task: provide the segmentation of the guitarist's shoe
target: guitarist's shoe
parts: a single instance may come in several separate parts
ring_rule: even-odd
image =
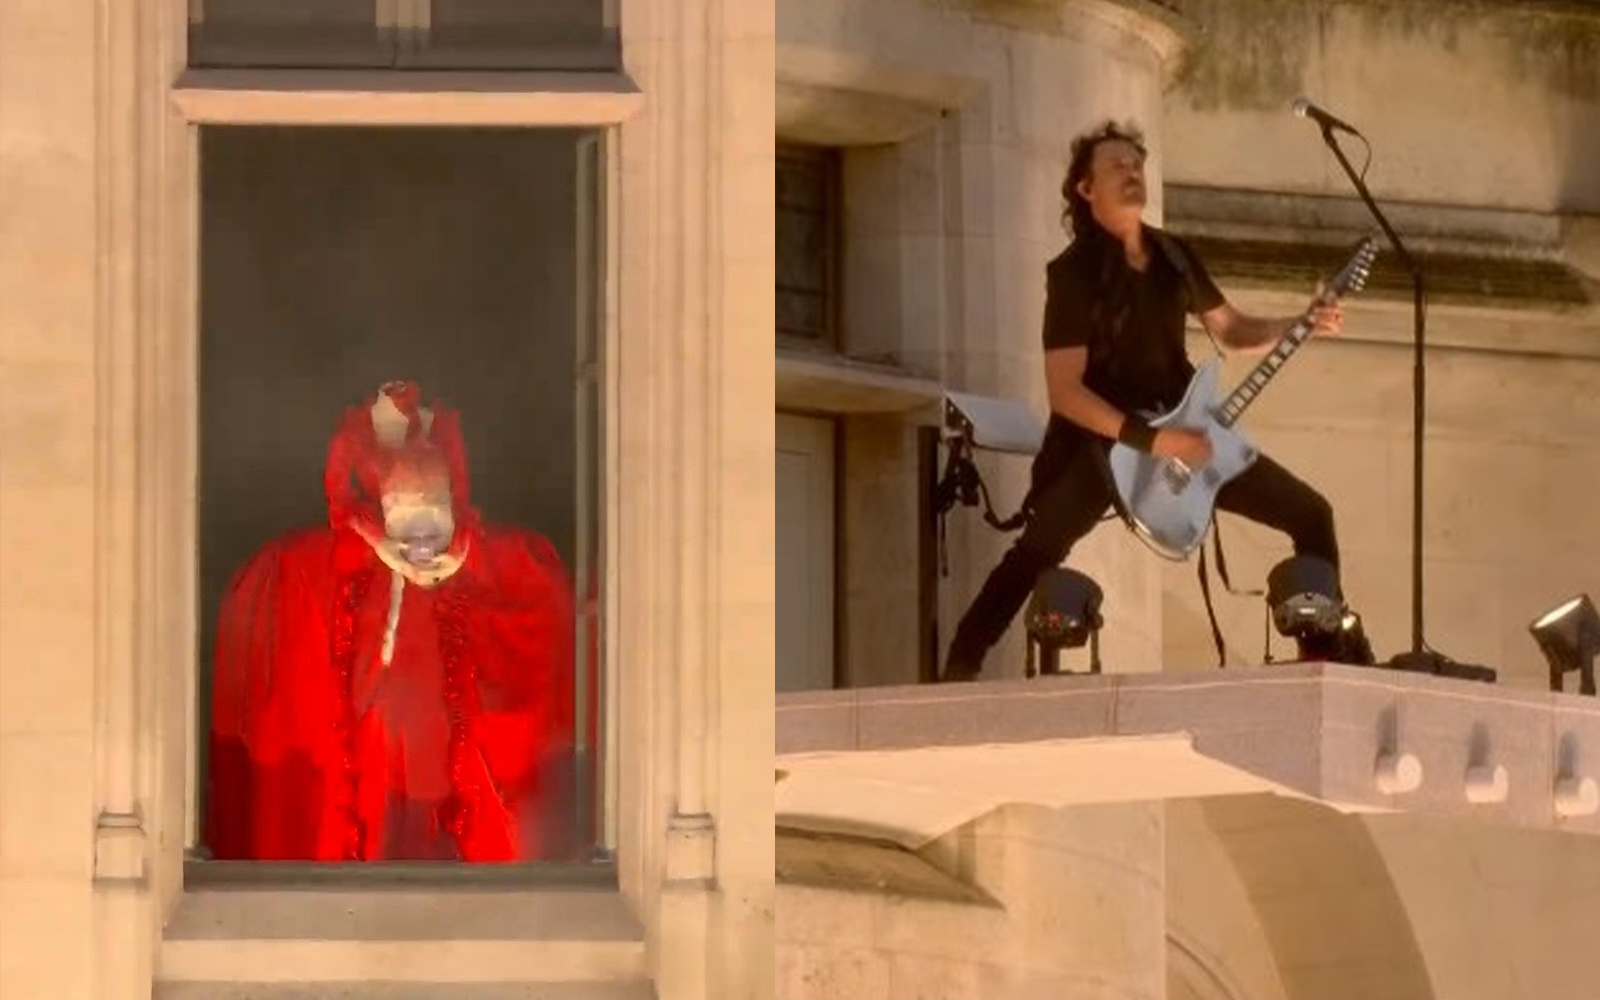
[[[1365,635],[1360,616],[1352,612],[1346,612],[1338,628],[1333,631],[1296,636],[1300,661],[1320,661],[1353,665],[1372,666],[1376,661],[1369,640]]]
[[[1371,666],[1377,664],[1370,642],[1366,636],[1359,615],[1352,612],[1349,617],[1351,622],[1341,633],[1343,642],[1337,662],[1354,665]]]
[[[940,683],[976,682],[981,672],[980,667],[950,659],[946,664],[940,678]]]

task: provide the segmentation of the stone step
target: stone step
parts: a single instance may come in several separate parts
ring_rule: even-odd
[[[352,998],[369,996],[359,989],[409,989],[415,985],[444,983],[496,989],[526,989],[587,984],[636,987],[648,984],[643,931],[615,889],[504,890],[488,886],[420,889],[294,889],[218,888],[187,891],[165,931],[155,974],[164,987],[180,984],[232,984],[231,988],[300,988],[315,984],[345,984]],[[506,993],[505,997],[544,997],[543,993]]]
[[[158,983],[152,1000],[657,1000],[653,988],[647,983],[618,984],[606,983],[477,983],[340,983],[336,982],[283,984],[198,982],[173,983]]]

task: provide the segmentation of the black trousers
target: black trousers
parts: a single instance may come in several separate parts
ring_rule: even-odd
[[[1029,498],[1029,517],[1022,533],[988,578],[959,623],[946,662],[947,676],[977,673],[988,650],[997,643],[1032,592],[1039,574],[1062,563],[1073,546],[1097,524],[1116,499],[1105,458],[1110,442],[1076,441],[1071,454],[1052,462],[1049,479],[1036,485]],[[1297,555],[1318,556],[1339,567],[1333,512],[1325,497],[1263,454],[1243,473],[1221,489],[1216,507],[1289,534]]]

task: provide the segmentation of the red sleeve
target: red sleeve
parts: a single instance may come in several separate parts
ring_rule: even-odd
[[[249,747],[252,757],[273,763],[289,753],[311,750],[326,742],[339,706],[332,686],[328,617],[333,579],[331,531],[298,532],[268,544],[238,572],[224,596],[218,622],[214,662],[212,732],[218,736],[238,738]]]
[[[332,532],[320,530],[296,533],[266,545],[235,575],[223,597],[213,661],[211,731],[206,804],[207,844],[217,858],[308,858],[318,856],[317,834],[322,811],[322,775],[331,751],[338,700],[332,696],[327,611],[332,582]]]
[[[565,796],[574,729],[573,599],[567,573],[552,545],[536,533],[506,528],[484,529],[479,571],[484,597],[469,612],[483,713],[474,724],[476,741],[511,810],[524,816],[554,809]]]

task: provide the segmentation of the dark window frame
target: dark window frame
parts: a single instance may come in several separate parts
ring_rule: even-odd
[[[541,130],[575,134],[575,148],[588,150],[592,204],[579,201],[574,210],[590,241],[574,246],[573,268],[591,270],[586,306],[574,301],[575,313],[589,312],[575,350],[574,383],[587,385],[573,397],[574,438],[581,449],[573,474],[572,492],[579,491],[578,478],[593,475],[587,487],[588,523],[576,512],[564,561],[574,587],[574,762],[579,765],[570,810],[573,836],[587,854],[584,858],[546,859],[482,866],[460,861],[274,862],[259,860],[213,860],[206,843],[204,807],[206,792],[210,702],[208,624],[214,622],[201,593],[205,579],[197,579],[194,642],[197,683],[191,738],[196,739],[193,770],[189,775],[192,816],[185,834],[185,877],[195,884],[304,883],[315,886],[391,881],[398,884],[451,885],[489,882],[615,886],[615,845],[606,843],[616,804],[615,791],[606,787],[608,717],[617,710],[607,671],[605,588],[611,587],[606,538],[607,494],[618,487],[607,478],[605,449],[608,345],[605,324],[607,285],[617,277],[608,273],[605,247],[608,212],[606,172],[612,169],[604,145],[614,141],[602,127],[561,125],[475,128],[480,133]],[[336,125],[345,133],[459,133],[455,126],[382,124]],[[256,126],[221,123],[201,125],[196,169],[203,178],[208,160],[206,133],[262,131]],[[207,255],[203,221],[204,195],[195,208],[202,216],[193,246],[197,270],[195,296],[203,296]],[[196,378],[204,381],[204,308],[196,316]],[[594,612],[584,612],[580,581],[595,585],[600,600]],[[276,127],[279,132],[321,132],[322,126],[295,124]],[[592,651],[578,648],[594,627],[600,642]],[[352,406],[373,387],[359,382],[358,394],[342,402]],[[586,403],[595,407],[583,429],[579,407]],[[196,476],[205,476],[203,448],[197,462]],[[444,403],[461,409],[462,401],[444,394]],[[310,522],[288,524],[274,539]],[[584,179],[575,178],[575,194],[582,199]],[[424,396],[434,397],[427,379],[423,379]],[[496,870],[501,876],[484,876],[479,868]],[[476,451],[468,444],[469,465]]]
[[[779,142],[775,148],[778,165],[798,165],[817,170],[821,180],[820,213],[823,229],[823,249],[822,330],[813,332],[786,326],[781,314],[774,313],[778,347],[835,353],[841,352],[842,282],[842,234],[843,190],[842,150],[833,147],[813,146]],[[776,238],[782,240],[782,206],[778,204],[779,223]],[[809,293],[809,289],[792,289],[801,293]],[[776,291],[785,291],[781,284]]]
[[[618,71],[621,67],[620,33],[609,0],[587,0],[599,10],[601,23],[591,37],[541,38],[536,24],[523,25],[534,37],[517,44],[515,33],[488,21],[476,27],[452,26],[449,16],[430,24],[401,23],[400,18],[413,15],[408,0],[392,0],[382,15],[373,0],[327,4],[333,15],[323,18],[265,18],[253,28],[246,17],[205,15],[205,0],[190,3],[187,66],[192,69],[427,71],[586,72]],[[570,33],[586,36],[590,30],[574,23]],[[448,0],[422,0],[430,8]],[[357,10],[365,15],[352,21],[351,14]],[[236,7],[242,0],[229,0]]]

